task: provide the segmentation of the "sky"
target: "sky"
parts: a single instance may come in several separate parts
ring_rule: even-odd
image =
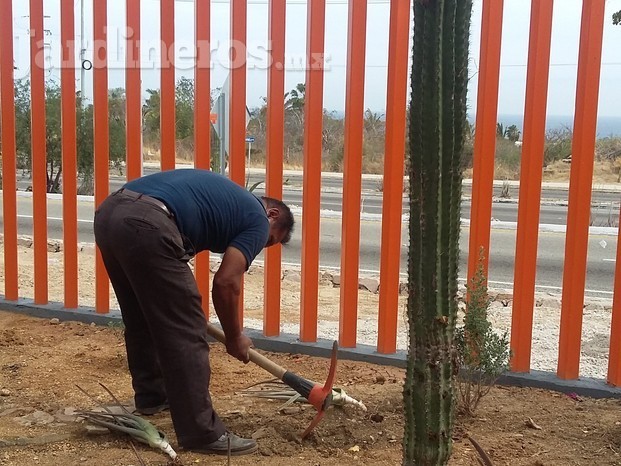
[[[582,0],[556,0],[554,10],[548,107],[548,115],[572,116],[574,112],[575,95]],[[505,0],[504,5],[500,84],[498,114],[521,115],[524,109],[526,70],[531,1],[523,0]],[[389,12],[389,0],[368,0],[365,90],[365,108],[382,113],[385,107],[386,91]],[[325,71],[324,94],[324,107],[332,111],[342,112],[345,105],[345,73],[347,42],[347,0],[327,0],[325,45],[329,68]],[[621,117],[621,26],[612,26],[612,13],[621,9],[621,0],[607,0],[602,59],[599,110],[599,117]],[[261,98],[267,94],[267,72],[265,68],[265,50],[267,46],[268,0],[248,0],[248,42],[249,60],[247,92],[248,107],[261,105]],[[305,73],[298,63],[304,59],[306,36],[306,0],[287,0],[286,56],[292,60],[287,70],[285,86],[287,90],[304,81]],[[160,17],[158,0],[142,0],[143,90],[159,87],[159,31]],[[108,0],[110,87],[124,87],[124,54],[125,0]],[[193,77],[192,61],[188,58],[194,38],[193,0],[177,0],[175,6],[176,77]],[[227,46],[230,18],[228,0],[212,0],[212,49],[216,48],[212,73],[212,88],[221,87],[227,76]],[[15,78],[27,77],[29,72],[29,44],[28,1],[13,0],[16,69]],[[50,64],[46,77],[59,82],[60,0],[44,0],[45,28],[49,30]],[[474,0],[471,33],[469,108],[475,113],[478,78],[482,0]],[[85,0],[85,37],[88,48],[92,47],[92,0]],[[92,95],[92,72],[87,72],[85,82],[86,96]],[[80,31],[80,0],[76,0],[76,32]],[[80,73],[76,72],[76,87],[80,87]],[[92,50],[87,50],[87,58],[91,58]]]

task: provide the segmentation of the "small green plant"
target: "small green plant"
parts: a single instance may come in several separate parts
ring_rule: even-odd
[[[509,341],[507,333],[500,335],[494,332],[488,318],[488,311],[491,300],[488,293],[487,282],[483,269],[483,251],[481,251],[477,271],[468,286],[468,305],[462,326],[457,327],[455,333],[455,345],[462,374],[457,383],[458,387],[459,408],[462,413],[473,416],[481,399],[487,395],[497,380],[509,367],[510,352]]]
[[[245,188],[250,192],[252,192],[257,189],[260,185],[264,183],[264,179],[256,182],[251,185],[250,184],[250,175],[248,172],[246,179]]]

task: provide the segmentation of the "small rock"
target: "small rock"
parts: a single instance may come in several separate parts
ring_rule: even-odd
[[[302,411],[300,407],[296,406],[292,406],[294,407],[286,407],[280,410],[281,413],[287,415],[299,414]]]
[[[380,384],[384,384],[386,382],[386,378],[382,375],[377,375],[375,379],[375,383]]]
[[[272,427],[261,427],[251,435],[252,439],[257,440],[267,437],[274,432],[274,428]]]
[[[504,301],[511,301],[513,298],[513,294],[511,293],[498,293],[495,298],[495,301],[501,302]]]
[[[585,306],[585,310],[590,311],[603,311],[606,309],[605,308],[604,304],[597,302],[587,302]]]
[[[90,327],[96,327],[96,323],[95,322],[91,322]]]
[[[57,240],[48,240],[47,249],[48,252],[51,252],[56,253],[61,251],[62,249],[62,244]]]
[[[126,410],[130,410],[131,407],[126,405],[125,406],[121,406],[117,404],[114,404],[110,405],[106,405],[104,410],[102,411],[108,412],[114,414],[125,414]],[[93,411],[97,411],[99,409],[95,408],[97,409],[93,409]]]
[[[109,429],[106,428],[102,426],[87,424],[85,427],[88,435],[104,435],[109,433]]]
[[[333,286],[337,287],[340,286],[340,280],[341,278],[339,274],[333,274],[332,278],[332,282]]]
[[[378,413],[374,413],[376,414],[371,415],[370,419],[374,422],[379,423],[380,423],[384,420],[384,416]],[[379,434],[381,435],[381,431]]]
[[[401,282],[399,286],[399,294],[402,295],[407,295],[408,293],[408,284],[404,282]]]
[[[10,396],[11,394],[10,390],[5,388],[1,388],[3,389],[0,389],[0,396],[5,396],[3,397]]]
[[[16,407],[12,407],[0,412],[0,417],[6,417],[19,412],[20,410],[20,408]]]
[[[295,283],[300,283],[301,281],[301,273],[297,271],[289,270],[288,269],[285,273],[285,279],[286,279]]]
[[[76,422],[79,416],[75,409],[75,408],[70,407],[59,410],[54,416],[57,422],[68,423]]]
[[[54,422],[54,417],[46,412],[40,411],[36,411],[32,413],[21,417],[13,418],[17,423],[23,426],[40,425],[45,425]]]
[[[57,318],[53,318],[48,322],[52,325],[58,325],[60,324],[60,320]]]
[[[540,307],[547,308],[551,308],[553,309],[560,308],[561,304],[561,302],[559,298],[543,298],[542,300],[541,298],[541,303]]]
[[[242,409],[231,410],[223,413],[221,417],[226,418],[235,417],[243,415],[246,411],[245,407],[240,408]]]
[[[30,237],[23,236],[19,236],[17,242],[17,243],[19,246],[23,246],[29,248],[31,247],[33,243],[33,239]]]
[[[362,278],[359,282],[359,288],[361,289],[365,289],[375,294],[376,293],[378,292],[380,284],[379,285],[379,280],[371,278]]]

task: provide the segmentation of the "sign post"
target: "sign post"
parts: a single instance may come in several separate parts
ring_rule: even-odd
[[[248,148],[248,168],[250,165],[250,161],[252,144],[255,140],[255,137],[251,136],[247,136],[245,140],[249,145]]]

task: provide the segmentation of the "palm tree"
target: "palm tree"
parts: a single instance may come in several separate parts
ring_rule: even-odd
[[[408,167],[410,187],[409,261],[408,265],[409,293],[407,309],[410,336],[404,395],[405,417],[404,442],[404,465],[445,465],[450,457],[454,409],[454,376],[457,369],[453,342],[457,308],[457,279],[459,247],[462,158],[466,128],[466,102],[469,34],[472,0],[414,0],[414,31],[412,73],[412,102],[409,109],[410,123],[409,129],[410,163]]]

